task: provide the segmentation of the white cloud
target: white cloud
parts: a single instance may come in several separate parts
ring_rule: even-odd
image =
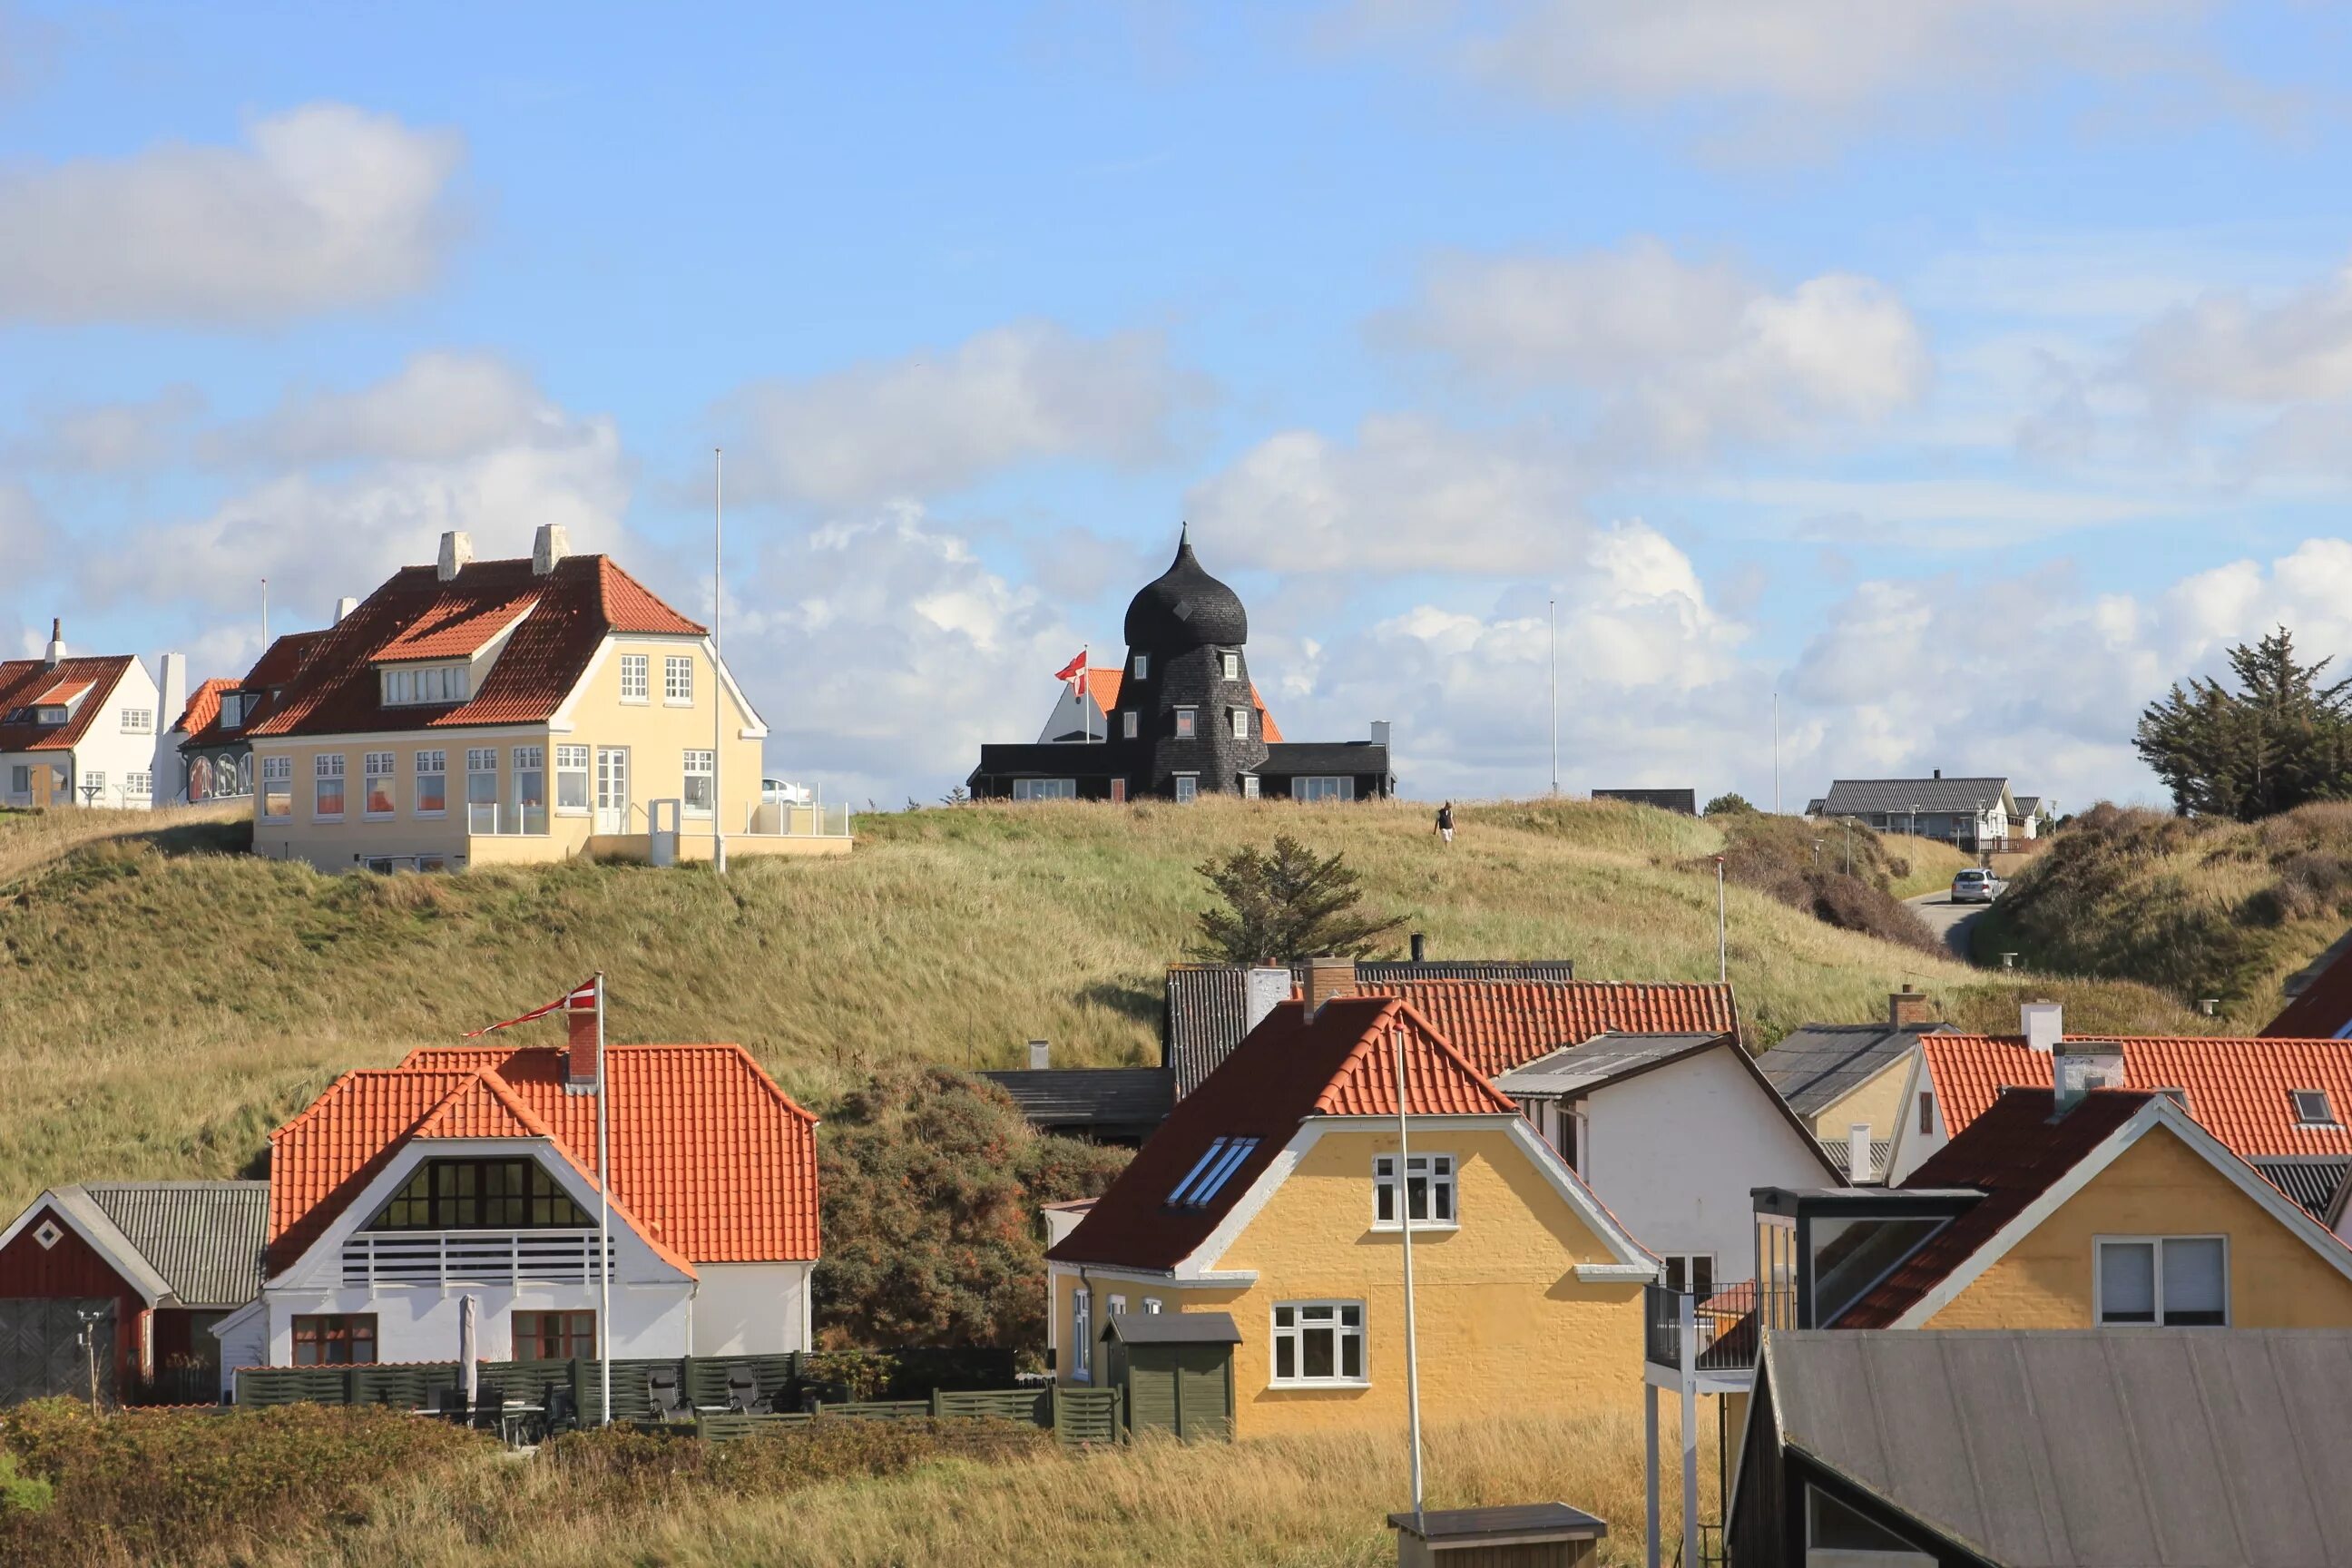
[[[2209,294],[2151,322],[2137,335],[2128,356],[2128,369],[2160,400],[2269,405],[2352,395],[2352,266],[2285,298],[2267,304],[2240,290]]]
[[[1952,479],[1865,480],[1768,479],[1710,484],[1706,491],[1751,508],[1795,537],[1807,540],[1948,550],[2003,549],[2070,531],[2181,514],[2189,507],[2177,498],[2150,496],[2128,489],[2047,488],[1995,479]]]
[[[947,351],[866,364],[807,379],[755,382],[729,399],[728,419],[740,433],[729,443],[730,490],[740,482],[747,496],[847,507],[950,492],[1006,466],[1044,459],[1074,458],[1133,466],[1160,459],[1171,448],[1173,421],[1204,392],[1201,379],[1172,366],[1160,334],[1136,331],[1087,339],[1049,321],[1025,321],[986,331]]]
[[[1364,420],[1353,443],[1339,443],[1313,431],[1288,431],[1268,438],[1189,494],[1186,513],[1215,558],[1281,572],[1308,574],[1412,573],[1525,574],[1563,560],[1586,536],[1577,474],[1555,448],[1536,436],[1486,437],[1416,416],[1381,416]]]
[[[1928,352],[1917,323],[1893,291],[1872,279],[1830,272],[1779,293],[1725,262],[1685,262],[1652,239],[1616,249],[1566,257],[1454,257],[1433,268],[1416,304],[1383,329],[1444,356],[1475,377],[1510,386],[1567,385],[1590,391],[1602,410],[1596,446],[1614,454],[1691,455],[1725,440],[1786,437],[1827,422],[1875,419],[1915,403],[1928,379]]]
[[[7,451],[12,460],[28,467],[66,472],[116,475],[147,471],[173,461],[183,451],[193,426],[203,416],[206,401],[194,387],[182,384],[169,387],[149,398],[115,403],[54,407],[37,414],[34,433],[10,443]]]
[[[242,148],[164,143],[114,160],[89,159],[0,174],[0,317],[51,321],[165,321],[214,324],[274,321],[396,298],[421,289],[436,273],[454,229],[445,195],[462,151],[454,132],[414,130],[394,118],[337,104],[315,104],[254,120]]]
[[[303,465],[373,458],[421,463],[453,460],[549,436],[560,437],[567,418],[520,370],[494,354],[431,352],[416,354],[395,374],[363,388],[341,393],[307,390],[289,393],[272,415],[218,433],[205,444],[209,457]]]

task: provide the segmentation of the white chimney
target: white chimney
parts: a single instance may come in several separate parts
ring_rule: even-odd
[[[1246,998],[1244,1035],[1253,1030],[1280,1004],[1289,999],[1294,986],[1290,969],[1280,966],[1255,966],[1245,972]]]
[[[150,765],[152,778],[151,805],[161,805],[170,803],[180,796],[178,742],[171,731],[186,705],[188,690],[186,655],[166,651],[159,658],[159,709],[154,728],[155,745]]]
[[[1385,747],[1391,744],[1391,722],[1383,719],[1370,722],[1370,741],[1374,744]]]
[[[2063,1005],[2044,1002],[2024,1004],[2021,1008],[2021,1030],[2028,1048],[2045,1053],[2053,1051],[2063,1037]]]
[[[536,532],[533,549],[532,568],[534,575],[544,576],[551,574],[557,564],[570,553],[567,531],[562,524],[541,524]]]
[[[1850,1124],[1846,1143],[1846,1158],[1847,1173],[1850,1182],[1857,1185],[1868,1184],[1873,1178],[1870,1124],[1864,1122]]]
[[[351,596],[341,596],[336,602],[332,623],[338,625],[357,608],[359,602],[357,598]],[[444,573],[444,581],[450,574]]]
[[[45,650],[45,664],[53,668],[67,658],[67,647],[62,638],[61,617],[53,617],[52,634]]]
[[[1050,1067],[1050,1042],[1043,1039],[1033,1039],[1028,1042],[1028,1069],[1033,1070],[1045,1070]]]
[[[436,571],[438,580],[446,583],[456,579],[464,566],[473,560],[473,552],[469,535],[464,531],[451,531],[441,534]]]
[[[2053,1053],[2053,1081],[2056,1113],[2063,1115],[2078,1103],[2090,1090],[2103,1089],[2119,1089],[2125,1086],[2126,1068],[2123,1047],[2117,1042],[2079,1040],[2063,1044]]]

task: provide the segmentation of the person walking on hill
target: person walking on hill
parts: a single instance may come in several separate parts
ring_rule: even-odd
[[[1454,839],[1454,822],[1453,806],[1449,799],[1442,805],[1435,816],[1435,831],[1444,844],[1450,846]]]

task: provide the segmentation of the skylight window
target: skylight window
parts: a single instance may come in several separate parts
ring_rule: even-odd
[[[1202,1208],[1212,1200],[1261,1142],[1255,1138],[1220,1138],[1213,1140],[1209,1148],[1171,1194],[1167,1203],[1173,1208]]]
[[[2331,1127],[2336,1124],[2328,1096],[2324,1089],[2294,1089],[2290,1092],[2297,1124],[2305,1127]]]

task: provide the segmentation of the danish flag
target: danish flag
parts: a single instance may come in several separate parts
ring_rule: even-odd
[[[593,978],[558,999],[516,1017],[467,1032],[464,1037],[472,1038],[535,1020],[559,1011],[565,1011],[576,1016],[584,1015],[592,1020],[601,1006],[600,979]]]
[[[1055,679],[1071,684],[1074,695],[1084,697],[1088,688],[1087,651],[1082,648],[1081,653],[1074,658],[1056,673]]]

